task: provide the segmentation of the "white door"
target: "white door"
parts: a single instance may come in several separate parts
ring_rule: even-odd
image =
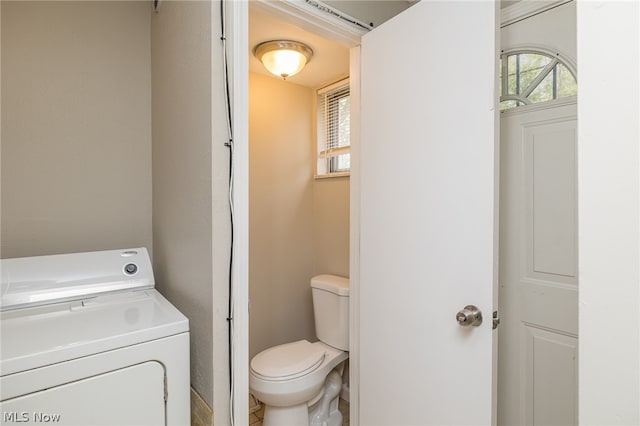
[[[578,330],[577,223],[576,105],[574,100],[565,105],[545,108],[543,104],[512,109],[505,112],[501,120],[500,307],[502,322],[500,326],[498,423],[502,425],[577,425]]]
[[[361,87],[359,289],[359,420],[362,425],[490,424],[494,422],[494,342],[496,334],[492,329],[492,312],[497,306],[493,295],[496,281],[497,166],[496,93],[496,7],[493,2],[423,1],[363,37],[361,49]],[[480,326],[459,326],[455,314],[466,305],[477,305],[485,318]]]
[[[578,370],[578,304],[577,163],[576,98],[561,97],[556,101],[536,103],[507,110],[501,114],[500,259],[500,310],[502,322],[499,329],[498,410],[498,425],[557,425],[568,426],[577,424]],[[513,22],[501,28],[501,47],[504,53],[528,52],[507,60],[509,81],[516,84],[530,101],[541,100],[546,85],[534,83],[545,71],[540,64],[532,67],[529,62],[536,50],[542,50],[575,70],[576,46],[576,3],[568,2],[532,16],[515,14],[529,9],[540,12],[540,2],[525,0],[503,11]],[[549,83],[553,76],[551,70],[544,79]],[[555,92],[561,96],[570,93],[566,89]]]

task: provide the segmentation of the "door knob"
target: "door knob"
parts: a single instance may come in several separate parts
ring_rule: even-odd
[[[482,314],[480,310],[476,306],[472,305],[467,305],[461,310],[456,314],[456,319],[460,326],[466,327],[471,326],[477,326],[481,325],[482,321]]]

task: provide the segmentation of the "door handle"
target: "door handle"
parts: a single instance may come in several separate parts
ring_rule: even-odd
[[[460,326],[466,327],[471,326],[477,326],[481,325],[482,321],[482,314],[480,310],[476,306],[472,305],[467,305],[461,310],[456,314],[456,319]]]

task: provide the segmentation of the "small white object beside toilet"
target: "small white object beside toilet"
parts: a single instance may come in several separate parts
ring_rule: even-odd
[[[261,352],[252,359],[249,380],[250,390],[265,406],[263,426],[341,426],[343,419],[338,407],[342,383],[341,368],[348,357],[349,341],[349,279],[332,275],[320,275],[311,279],[316,334],[320,341],[313,343],[303,340],[272,347]]]

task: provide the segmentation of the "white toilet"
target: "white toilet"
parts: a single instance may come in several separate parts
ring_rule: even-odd
[[[338,407],[339,397],[342,386],[341,368],[348,357],[349,337],[349,279],[332,275],[319,275],[311,279],[312,294],[316,332],[319,342],[311,343],[306,340],[302,340],[273,347],[260,352],[251,361],[249,384],[252,393],[265,404],[263,426],[341,426],[343,419]]]

